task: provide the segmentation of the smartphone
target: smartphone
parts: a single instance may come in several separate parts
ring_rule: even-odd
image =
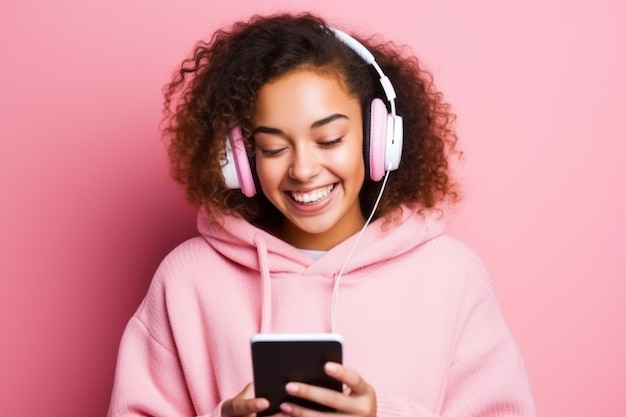
[[[256,414],[260,417],[270,415],[280,412],[279,405],[284,402],[289,402],[320,411],[335,411],[334,409],[309,401],[290,396],[285,389],[285,385],[289,382],[300,382],[342,391],[342,383],[326,375],[323,368],[325,363],[329,361],[342,363],[343,338],[339,334],[327,333],[313,333],[311,334],[256,334],[251,337],[251,344],[255,397],[262,397],[269,400],[271,406],[266,410]]]

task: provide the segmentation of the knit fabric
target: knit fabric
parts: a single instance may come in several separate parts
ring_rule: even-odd
[[[464,244],[443,234],[443,223],[435,217],[417,214],[405,209],[400,225],[385,225],[379,220],[367,228],[339,283],[335,320],[337,332],[344,337],[344,364],[359,373],[376,391],[378,417],[415,416],[535,416],[534,405],[519,350],[500,312],[487,271],[479,258]],[[198,223],[201,235],[184,243],[169,254],[157,270],[145,299],[127,326],[121,341],[109,416],[221,416],[221,403],[239,393],[252,379],[250,336],[258,332],[318,333],[330,331],[333,282],[355,240],[353,236],[316,259],[238,218],[225,216],[221,221],[201,212]]]

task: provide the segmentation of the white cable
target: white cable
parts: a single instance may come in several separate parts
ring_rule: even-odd
[[[331,308],[331,332],[335,334],[336,307],[340,280],[349,261],[353,255],[358,245],[365,230],[370,223],[375,213],[381,199],[389,176],[390,170],[387,170],[379,193],[369,216],[364,225],[360,231],[352,248],[334,281]]]

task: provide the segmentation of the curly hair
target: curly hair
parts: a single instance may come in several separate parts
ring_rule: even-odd
[[[225,163],[225,139],[229,128],[235,120],[242,126],[248,152],[253,156],[254,146],[250,137],[251,123],[258,91],[265,84],[295,70],[303,68],[338,75],[349,94],[359,99],[363,110],[374,97],[385,97],[376,73],[372,67],[336,37],[322,18],[308,13],[264,16],[255,15],[249,21],[236,23],[230,28],[216,31],[208,42],[202,41],[196,45],[191,57],[185,59],[170,83],[164,87],[164,138],[168,139],[168,147],[172,176],[184,186],[188,200],[196,207],[209,206],[220,212],[241,215],[250,222],[262,225],[282,217],[278,211],[261,192],[250,199],[239,191],[226,188],[221,168]],[[455,118],[440,92],[435,89],[431,74],[422,69],[416,57],[390,42],[383,42],[376,36],[365,39],[355,36],[372,54],[395,88],[397,112],[404,120],[404,140],[400,167],[390,173],[386,189],[374,217],[387,216],[390,220],[402,205],[421,210],[438,208],[443,202],[455,202],[460,199],[459,188],[452,178],[448,158],[456,152],[457,137],[451,126]],[[381,185],[366,178],[360,194],[360,202],[364,213],[370,211]]]

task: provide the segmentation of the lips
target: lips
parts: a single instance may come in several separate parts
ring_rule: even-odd
[[[332,184],[327,186],[305,192],[298,191],[294,191],[288,192],[292,199],[299,203],[306,204],[314,204],[320,201],[329,195],[332,191],[335,185],[336,184]]]

